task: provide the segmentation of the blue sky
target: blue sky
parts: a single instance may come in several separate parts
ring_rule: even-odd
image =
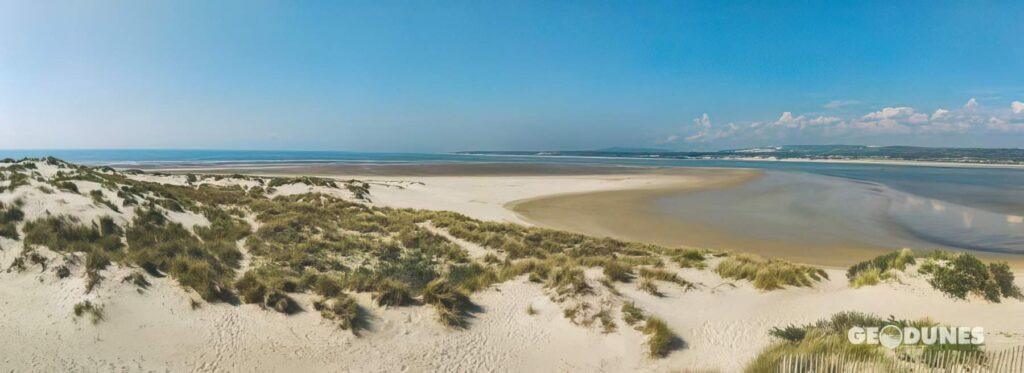
[[[708,149],[766,145],[848,143],[959,146],[1022,146],[1024,135],[1024,2],[824,2],[813,4],[762,1],[752,2],[501,2],[323,2],[87,1],[68,3],[0,0],[0,148],[178,148],[394,151],[447,151],[477,149],[589,149],[614,146]]]

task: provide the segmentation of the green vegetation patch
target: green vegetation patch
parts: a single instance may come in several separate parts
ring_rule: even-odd
[[[15,240],[19,240],[19,235],[17,229],[18,224],[24,219],[24,213],[21,208],[23,205],[23,200],[15,200],[13,203],[7,204],[0,202],[0,237],[3,237]]]
[[[882,328],[888,325],[894,325],[900,328],[908,327],[918,327],[922,328],[938,326],[936,322],[926,319],[913,321],[892,318],[884,319],[873,315],[857,312],[840,312],[829,318],[805,325],[793,325],[772,328],[768,333],[778,340],[763,349],[744,369],[749,372],[762,372],[775,371],[785,357],[821,357],[823,361],[844,361],[850,363],[858,361],[876,361],[884,363],[892,361],[898,357],[880,344],[850,344],[847,334],[852,327],[873,328]],[[965,352],[974,352],[979,351],[980,346],[972,344],[940,345],[922,345],[916,346],[906,346],[921,350],[916,354],[899,354],[901,360],[908,361],[930,361],[929,355],[952,349]]]
[[[968,295],[974,294],[992,302],[998,302],[1006,298],[1022,299],[1021,289],[1014,284],[1015,276],[1006,262],[994,262],[986,264],[974,256],[966,253],[952,253],[941,251],[936,251],[921,255],[915,255],[909,250],[903,249],[856,264],[848,269],[847,274],[851,286],[857,287],[874,285],[893,277],[895,273],[905,271],[909,265],[919,263],[918,272],[928,277],[929,284],[936,289],[954,298],[966,299]]]
[[[861,262],[854,265],[849,268],[846,275],[852,287],[857,287],[874,285],[891,278],[896,271],[904,271],[908,265],[914,265],[917,261],[913,253],[908,249],[903,249],[882,255],[867,261]]]
[[[716,273],[725,278],[751,281],[755,288],[763,290],[773,290],[783,288],[787,286],[808,287],[824,279],[828,279],[827,273],[822,269],[775,259],[764,260],[749,254],[737,254],[728,257],[721,261],[715,269]]]

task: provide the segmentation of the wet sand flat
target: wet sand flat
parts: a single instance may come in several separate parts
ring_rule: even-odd
[[[665,185],[655,188],[605,191],[545,196],[512,202],[507,206],[531,224],[581,233],[670,246],[683,246],[741,251],[823,266],[844,267],[905,246],[920,250],[957,248],[918,240],[881,220],[882,211],[891,207],[892,201],[875,195],[863,196],[857,193],[876,193],[872,186],[868,192],[847,189],[849,185],[826,193],[791,180],[804,177],[815,183],[845,183],[801,175],[771,174],[741,170],[714,170],[701,185]],[[971,251],[977,256],[989,259],[1006,260],[1016,267],[1024,267],[1024,259],[1018,254]],[[775,185],[764,177],[785,180],[791,184]],[[770,184],[753,191],[752,184]]]

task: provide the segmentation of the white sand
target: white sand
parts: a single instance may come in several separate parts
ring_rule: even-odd
[[[725,282],[711,271],[679,270],[683,277],[705,286],[687,293],[671,284],[659,283],[666,296],[660,299],[636,290],[635,285],[619,285],[620,290],[644,309],[666,320],[688,345],[663,359],[649,359],[643,354],[644,337],[617,318],[618,330],[602,335],[599,326],[583,327],[570,323],[540,286],[518,279],[472,295],[481,308],[466,330],[449,330],[436,323],[432,307],[379,308],[363,293],[356,298],[370,313],[369,329],[355,336],[332,325],[312,310],[311,297],[296,297],[307,311],[289,317],[251,305],[204,304],[199,310],[190,309],[189,300],[198,297],[183,290],[170,278],[152,279],[153,287],[141,294],[120,280],[128,271],[114,266],[103,273],[107,280],[94,292],[85,296],[83,279],[77,274],[62,281],[34,266],[24,273],[0,273],[0,367],[18,371],[119,370],[228,371],[675,371],[696,369],[737,370],[771,340],[767,333],[771,327],[815,321],[841,311],[857,310],[905,318],[930,317],[945,324],[986,327],[986,338],[993,347],[1024,343],[1024,302],[1013,300],[998,304],[949,300],[916,277],[904,278],[904,284],[887,284],[861,289],[848,289],[842,269],[828,269],[831,280],[813,288],[761,292],[742,282],[735,288],[719,285]],[[482,219],[521,222],[505,205],[516,200],[550,194],[681,184],[701,185],[698,177],[660,175],[604,175],[600,176],[470,177],[373,177],[371,195],[376,205],[451,210]],[[72,194],[26,195],[28,219],[46,212],[70,213],[88,220],[108,211]],[[106,320],[95,325],[72,316],[73,305],[87,298],[106,306]],[[20,243],[0,238],[0,266],[5,269],[20,250]],[[481,247],[466,247],[477,255],[486,254]],[[296,188],[281,188],[280,193],[302,192]],[[539,313],[528,316],[526,306],[532,306]],[[14,197],[2,194],[0,201],[9,202]]]
[[[699,187],[705,184],[700,176],[686,175],[636,174],[632,175],[541,176],[454,176],[381,178],[380,176],[354,177],[371,183],[371,196],[375,204],[383,206],[455,211],[478,219],[529,224],[505,206],[515,201],[550,195],[624,189],[656,188],[672,185],[682,187],[688,186]]]

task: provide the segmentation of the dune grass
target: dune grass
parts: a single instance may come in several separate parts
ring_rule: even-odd
[[[589,294],[593,294],[593,289],[587,282],[583,271],[580,267],[566,266],[553,269],[549,272],[547,286],[553,289],[559,296],[575,296]]]
[[[619,263],[618,262],[609,260],[603,266],[603,275],[609,280],[613,282],[628,282],[633,279],[634,275],[630,267]]]
[[[642,278],[638,285],[638,289],[651,295],[658,297],[662,297],[664,295],[653,281],[649,278]]]
[[[238,259],[241,255],[232,243],[218,243],[218,241],[202,241],[178,223],[169,220],[157,210],[153,208],[139,211],[125,232],[125,237],[128,244],[127,256],[133,262],[155,276],[170,274],[183,286],[194,290],[206,301],[231,301],[235,296],[229,285],[233,281]]]
[[[673,283],[681,287],[685,290],[690,290],[696,288],[695,284],[680,277],[678,274],[661,269],[655,268],[640,268],[639,273],[640,277],[645,279],[669,282]]]
[[[843,357],[847,362],[862,361],[876,361],[887,362],[894,359],[894,355],[888,354],[887,349],[879,344],[853,344],[849,342],[847,334],[853,326],[882,328],[887,325],[922,327],[938,326],[938,324],[928,319],[916,320],[903,320],[890,317],[886,319],[872,315],[858,312],[840,312],[830,317],[807,325],[776,327],[770,330],[769,334],[778,340],[764,349],[744,368],[748,372],[763,372],[774,371],[785,356],[808,356]],[[915,346],[924,350],[918,359],[940,350],[953,349],[968,352],[978,351],[979,346],[971,344],[959,344],[955,345],[939,345]],[[909,355],[903,355],[905,359],[914,359]]]
[[[649,356],[656,358],[662,358],[667,356],[675,347],[678,342],[678,337],[668,326],[664,321],[659,318],[651,316],[647,318],[644,326],[641,331],[649,337],[645,343],[648,349]]]
[[[88,300],[86,300],[74,305],[73,312],[76,317],[80,317],[88,315],[92,324],[96,324],[105,319],[105,315],[103,306],[95,304]]]
[[[440,278],[430,282],[424,289],[422,296],[424,303],[432,305],[437,312],[438,318],[441,323],[453,327],[466,327],[466,318],[469,314],[470,309],[474,306],[466,293],[454,286],[445,278]]]
[[[533,316],[537,314],[538,312],[533,306],[532,304],[528,304],[526,309],[526,313],[531,316]]]
[[[672,260],[676,262],[681,268],[688,268],[705,269],[707,266],[706,259],[711,253],[703,250],[695,249],[683,249],[672,255]]]
[[[802,287],[809,287],[822,280],[828,278],[827,273],[822,269],[775,259],[764,260],[750,254],[736,254],[721,261],[715,269],[716,273],[725,278],[750,281],[756,289],[767,290],[774,290],[783,288],[787,286]]]
[[[630,302],[628,303],[623,303],[621,310],[623,317],[623,321],[631,326],[635,325],[640,322],[646,321],[646,316],[642,309],[636,307],[634,303]]]
[[[355,300],[343,293],[340,293],[332,297],[319,300],[314,303],[314,307],[324,319],[335,321],[342,330],[350,330],[354,334],[358,334],[358,329],[363,322],[364,312]]]
[[[18,199],[9,204],[0,203],[0,237],[4,237],[9,239],[16,240],[20,239],[17,229],[18,224],[24,219],[24,213],[21,208],[23,205],[23,200]]]
[[[898,271],[904,271],[908,265],[916,264],[916,259],[914,254],[908,249],[901,249],[854,265],[849,268],[846,275],[852,287],[858,288],[858,287],[875,285],[881,282],[889,279]]]
[[[151,284],[145,276],[144,274],[138,271],[134,271],[122,278],[122,283],[128,283],[133,285],[137,287],[140,292],[143,290],[148,289]]]
[[[381,281],[376,287],[376,291],[372,298],[381,306],[403,306],[412,304],[414,300],[411,291],[408,286],[403,283],[393,279],[388,278]]]

